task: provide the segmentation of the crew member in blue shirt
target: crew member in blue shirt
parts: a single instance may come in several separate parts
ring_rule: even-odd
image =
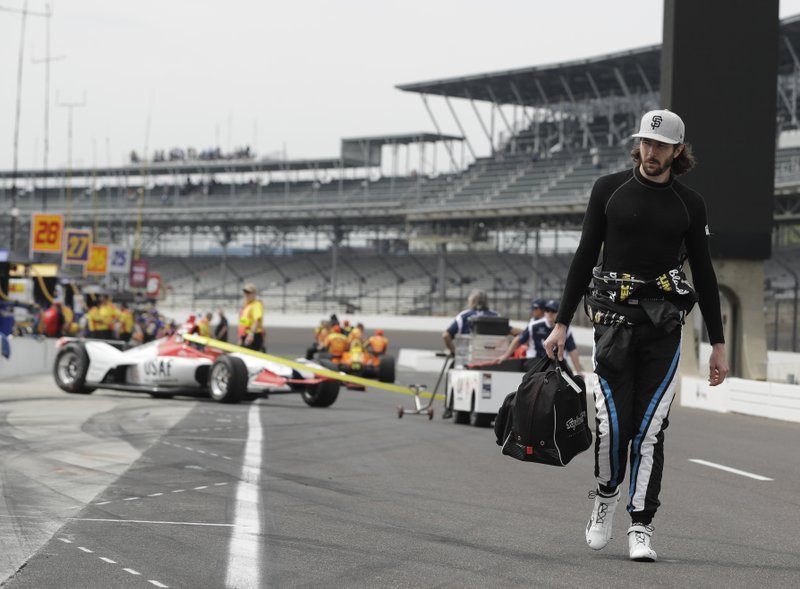
[[[524,330],[513,338],[507,351],[498,359],[498,363],[508,359],[513,355],[518,346],[527,344],[526,358],[540,358],[546,356],[543,343],[550,334],[554,326],[559,306],[558,300],[549,300],[542,305],[544,309],[544,316],[539,319],[535,319],[535,312],[540,303],[538,299],[532,303],[532,318]],[[579,355],[570,329],[569,328],[565,346],[576,372],[582,372]]]
[[[457,334],[466,334],[470,333],[470,318],[480,316],[490,316],[497,317],[498,313],[490,309],[488,303],[488,296],[484,291],[476,290],[470,293],[467,300],[467,308],[459,313],[448,327],[442,334],[445,345],[452,355],[456,353],[454,339]]]
[[[472,317],[485,316],[498,316],[497,312],[489,308],[488,297],[484,291],[478,290],[474,290],[469,295],[467,301],[467,308],[460,312],[442,334],[443,342],[453,357],[456,351],[454,339],[459,334],[466,334],[470,333],[470,320]],[[442,418],[447,419],[452,417],[452,398],[446,398]]]

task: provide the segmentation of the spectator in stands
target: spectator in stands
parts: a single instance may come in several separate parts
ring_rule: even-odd
[[[461,334],[468,334],[470,331],[470,320],[472,317],[485,316],[498,316],[498,313],[489,308],[488,297],[484,291],[478,290],[474,290],[469,295],[467,301],[467,308],[460,312],[442,334],[442,338],[446,347],[452,357],[456,354],[455,339],[456,335]],[[445,407],[442,417],[444,419],[452,418],[452,399],[446,397],[445,402]]]
[[[602,167],[601,158],[599,151],[597,147],[594,147],[590,150],[592,165],[594,169],[599,169]]]
[[[514,337],[507,350],[496,362],[500,363],[512,357],[518,346],[523,345],[527,347],[525,355],[526,359],[539,358],[546,356],[543,344],[552,331],[555,324],[556,315],[559,307],[558,301],[550,300],[543,304],[545,316],[535,319],[539,298],[532,303],[531,319],[525,329]],[[570,328],[566,340],[565,348],[569,353],[576,374],[582,372],[579,354]]]
[[[227,318],[224,313],[224,311],[221,307],[218,311],[219,320],[217,324],[214,329],[214,339],[226,342],[228,341],[228,322]]]
[[[690,145],[685,143],[685,125],[679,116],[667,109],[644,113],[631,154],[635,167],[599,178],[594,184],[586,210],[580,241],[570,266],[555,327],[543,345],[548,356],[562,359],[569,324],[583,296],[594,324],[594,365],[598,379],[594,394],[596,410],[595,476],[597,486],[591,515],[584,536],[591,550],[604,548],[612,536],[613,516],[623,493],[620,488],[629,464],[628,511],[632,522],[627,531],[630,560],[652,562],[658,558],[650,543],[654,531],[652,521],[658,509],[663,470],[665,431],[678,380],[676,370],[681,348],[681,323],[698,299],[712,346],[708,379],[711,387],[722,384],[728,373],[718,284],[709,250],[709,225],[703,197],[676,179],[696,165]],[[696,292],[683,273],[680,252],[686,249]]]
[[[257,292],[256,285],[249,283],[243,287],[244,303],[240,312],[238,330],[238,345],[257,351],[266,351],[264,334],[263,319],[264,312],[263,303],[256,296]]]

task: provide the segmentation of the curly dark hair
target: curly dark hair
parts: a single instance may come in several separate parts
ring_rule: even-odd
[[[671,166],[671,171],[675,176],[679,176],[689,172],[696,164],[696,161],[691,144],[685,142],[684,148],[679,156],[674,159]],[[640,148],[640,143],[636,142],[632,148],[630,154],[634,162],[638,167],[641,163]]]

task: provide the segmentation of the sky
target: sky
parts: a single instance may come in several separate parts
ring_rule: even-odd
[[[418,94],[396,90],[397,84],[568,61],[662,42],[663,6],[661,0],[492,0],[219,0],[48,0],[54,12],[51,21],[51,57],[60,59],[51,62],[50,167],[65,167],[68,159],[68,108],[59,104],[86,102],[73,110],[72,166],[122,165],[132,150],[220,146],[224,152],[247,144],[261,156],[285,152],[290,159],[338,156],[341,138],[435,130]],[[45,67],[40,61],[45,55],[45,18],[29,15],[25,31],[19,147],[19,169],[42,168],[44,153]],[[21,15],[2,9],[21,9],[25,0],[0,0],[0,169],[12,169]],[[489,151],[469,104],[457,104],[457,112],[480,153]],[[459,133],[442,99],[431,98],[431,105],[444,133]],[[782,0],[780,17],[800,14],[800,0]],[[28,10],[45,12],[45,0],[28,0]]]

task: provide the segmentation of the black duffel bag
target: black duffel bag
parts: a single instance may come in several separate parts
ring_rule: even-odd
[[[494,426],[497,444],[502,446],[502,453],[518,460],[560,466],[565,466],[578,454],[588,449],[592,442],[592,435],[587,416],[586,387],[582,377],[571,374],[566,364],[544,358],[535,363],[526,373],[517,391],[508,395],[498,413]]]

